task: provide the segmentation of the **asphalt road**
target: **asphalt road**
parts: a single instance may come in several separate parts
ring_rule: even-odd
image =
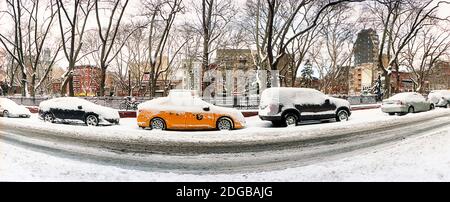
[[[270,144],[262,147],[235,148],[226,152],[211,152],[180,154],[144,153],[124,152],[116,149],[96,147],[87,142],[73,142],[69,139],[60,139],[44,138],[33,135],[33,130],[23,135],[24,131],[17,132],[0,130],[0,141],[55,156],[106,165],[110,165],[137,170],[152,171],[166,171],[186,173],[236,173],[249,171],[253,172],[273,170],[295,167],[346,157],[370,150],[374,147],[381,147],[398,142],[412,136],[417,136],[437,130],[450,124],[450,114],[426,120],[422,120],[412,123],[371,130],[348,133],[326,138],[318,138],[313,141],[304,142],[300,141]]]

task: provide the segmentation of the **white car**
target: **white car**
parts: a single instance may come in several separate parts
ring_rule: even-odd
[[[21,105],[16,104],[15,102],[9,99],[5,98],[0,98],[0,114],[2,117],[19,118],[30,118],[31,116],[31,112],[25,107]]]
[[[57,121],[64,122],[79,122],[84,123],[89,126],[107,125],[118,124],[120,120],[120,116],[117,110],[110,108],[98,105],[88,101],[80,98],[68,97],[63,97],[41,102],[40,106],[39,113],[40,118],[47,122],[51,122],[52,123]]]
[[[437,91],[432,91],[428,96],[429,101],[435,104],[436,107],[443,107],[450,108],[450,90],[435,90]]]
[[[407,93],[401,93],[397,94],[386,100],[384,100],[381,108],[384,113],[388,113],[390,115],[394,115],[396,114],[403,115],[411,113],[422,112],[433,110],[435,107],[435,105],[423,97],[420,93],[409,92]]]

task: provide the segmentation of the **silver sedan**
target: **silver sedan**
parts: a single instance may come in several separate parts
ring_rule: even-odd
[[[396,115],[394,114],[404,115],[410,113],[423,112],[432,110],[435,108],[434,104],[429,101],[420,94],[416,93],[399,93],[388,99],[383,101],[382,110],[384,113],[388,113],[390,115]]]

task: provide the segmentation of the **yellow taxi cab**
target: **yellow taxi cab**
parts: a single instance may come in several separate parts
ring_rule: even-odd
[[[139,127],[144,128],[148,128],[156,130],[212,130],[214,129],[221,130],[243,129],[246,125],[245,119],[241,112],[235,109],[221,107],[215,106],[202,100],[198,97],[192,96],[180,96],[176,94],[173,94],[168,97],[159,98],[140,104],[138,108],[137,122]]]

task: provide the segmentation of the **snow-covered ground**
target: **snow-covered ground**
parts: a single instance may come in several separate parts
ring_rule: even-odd
[[[450,127],[449,127],[421,136],[407,139],[394,145],[390,145],[368,151],[364,153],[342,159],[329,161],[306,166],[274,171],[255,173],[223,174],[214,175],[192,174],[183,174],[164,172],[134,170],[112,166],[102,165],[81,161],[52,156],[13,145],[0,141],[0,181],[450,181],[450,146]]]
[[[368,110],[354,111],[348,122],[336,122],[332,120],[328,122],[320,121],[313,121],[302,123],[300,126],[292,128],[273,128],[271,122],[263,121],[257,116],[246,118],[247,128],[228,132],[218,131],[199,131],[195,132],[177,131],[158,131],[144,130],[138,127],[137,123],[135,118],[125,118],[120,120],[120,125],[95,127],[87,127],[82,124],[57,124],[47,123],[39,119],[35,113],[30,119],[16,119],[0,118],[0,123],[9,125],[13,125],[17,127],[26,127],[32,129],[44,129],[49,128],[53,131],[68,132],[77,132],[81,134],[104,135],[113,136],[117,138],[160,138],[164,140],[191,140],[195,141],[208,139],[212,140],[219,139],[229,139],[244,138],[251,139],[260,138],[261,133],[265,133],[268,136],[280,136],[294,132],[304,132],[322,130],[322,131],[339,129],[352,128],[358,126],[363,126],[368,127],[372,125],[378,125],[391,122],[395,120],[403,120],[409,118],[425,118],[430,115],[448,113],[449,109],[439,109],[429,112],[406,115],[407,116],[390,116],[384,113],[379,109],[372,109]],[[227,137],[223,136],[227,133]]]

